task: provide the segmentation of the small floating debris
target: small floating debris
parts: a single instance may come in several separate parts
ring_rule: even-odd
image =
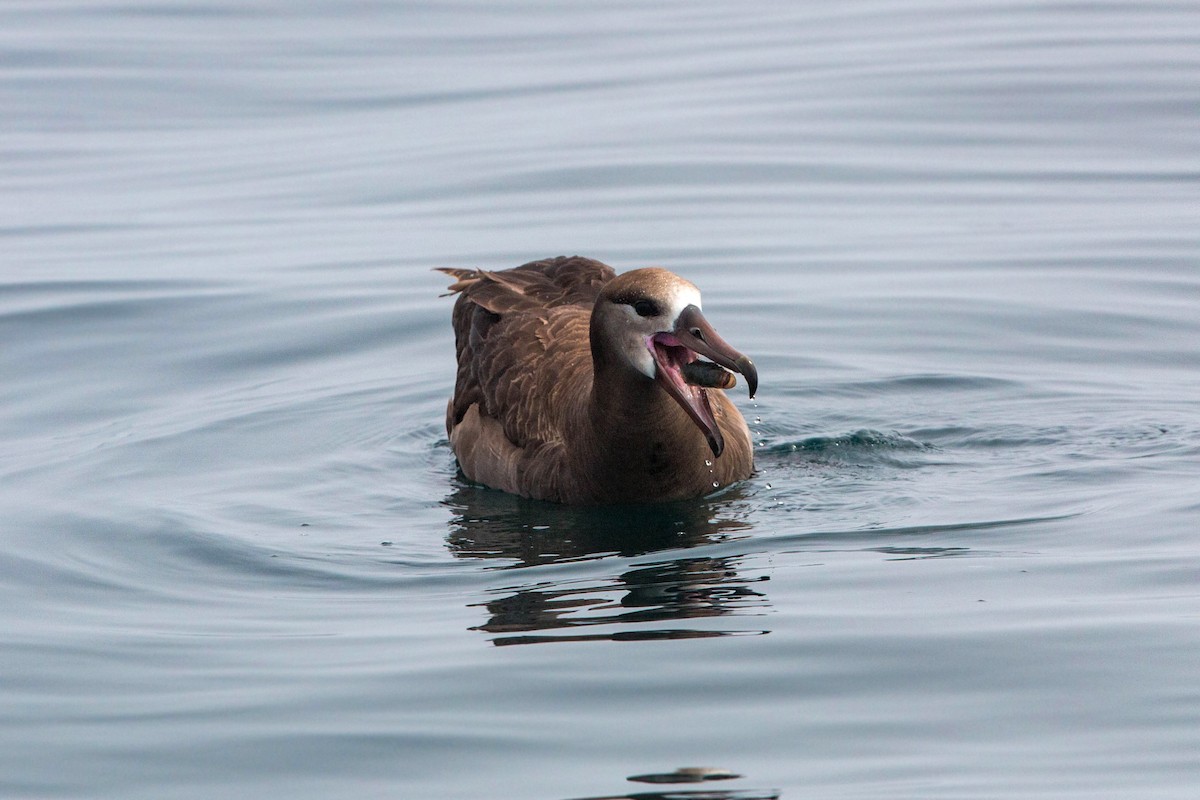
[[[707,388],[730,389],[736,386],[736,376],[715,363],[700,360],[696,360],[684,364],[681,371],[684,378],[688,384]]]
[[[724,769],[712,767],[682,767],[670,773],[655,773],[631,776],[627,780],[637,782],[659,784],[686,783],[697,783],[709,781],[737,779],[743,776]]]

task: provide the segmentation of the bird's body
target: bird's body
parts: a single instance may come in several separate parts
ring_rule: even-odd
[[[460,293],[453,312],[458,368],[455,391],[447,410],[447,433],[463,474],[474,482],[528,497],[575,504],[646,502],[697,497],[749,476],[753,470],[751,441],[745,420],[721,390],[688,383],[714,369],[687,368],[699,352],[747,377],[752,396],[757,379],[752,363],[724,343],[699,312],[699,290],[681,278],[661,269],[636,270],[619,276],[609,267],[591,259],[558,257],[503,271],[442,270],[456,279],[450,291]]]

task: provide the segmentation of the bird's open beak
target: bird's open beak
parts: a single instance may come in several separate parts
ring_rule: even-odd
[[[656,381],[678,402],[704,434],[714,455],[720,456],[724,446],[723,437],[716,421],[705,389],[688,383],[682,372],[683,366],[704,355],[720,366],[744,375],[752,399],[757,387],[757,370],[750,359],[733,348],[720,337],[695,305],[689,305],[679,314],[672,332],[655,334],[651,339],[651,351],[656,364]]]

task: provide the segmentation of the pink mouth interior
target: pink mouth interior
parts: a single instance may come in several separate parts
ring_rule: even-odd
[[[699,391],[695,388],[685,383],[681,370],[684,365],[698,359],[697,354],[681,344],[678,338],[670,333],[663,332],[654,335],[651,339],[652,353],[659,369],[665,372],[667,380],[682,391],[689,393]]]
[[[683,408],[705,436],[714,455],[719,457],[723,449],[723,438],[714,417],[706,392],[701,388],[686,383],[681,367],[699,358],[696,353],[683,345],[677,337],[664,331],[651,337],[649,344],[656,366],[656,378]]]

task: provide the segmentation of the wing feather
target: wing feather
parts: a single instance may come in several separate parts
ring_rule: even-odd
[[[591,364],[588,335],[591,310],[602,287],[616,275],[611,268],[597,261],[576,256],[537,261],[504,271],[440,269],[456,280],[448,289],[458,295],[453,314],[458,364],[455,392],[447,412],[447,429],[450,434],[474,404],[482,417],[499,422],[507,439],[517,448],[558,446],[564,411],[573,405],[568,394],[591,391]]]

